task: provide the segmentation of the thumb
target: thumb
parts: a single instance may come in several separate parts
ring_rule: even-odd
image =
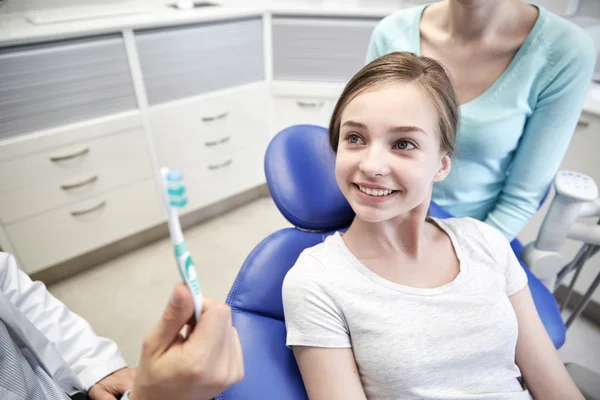
[[[164,353],[178,337],[181,330],[193,315],[194,307],[192,296],[187,287],[182,282],[175,285],[168,304],[162,316],[149,335],[148,342],[153,352]]]

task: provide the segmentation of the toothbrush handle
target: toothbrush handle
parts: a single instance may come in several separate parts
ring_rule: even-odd
[[[202,310],[203,302],[203,297],[197,275],[197,271],[189,253],[185,247],[185,243],[175,248],[176,255],[179,272],[182,279],[185,283],[193,296],[194,304],[194,313],[195,321],[198,321]]]

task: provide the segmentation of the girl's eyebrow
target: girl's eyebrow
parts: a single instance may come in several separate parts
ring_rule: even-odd
[[[421,128],[416,126],[398,126],[390,128],[388,132],[397,133],[420,132],[427,134],[427,132]],[[362,123],[350,120],[346,120],[342,125],[342,127],[347,126],[367,130],[367,126]]]

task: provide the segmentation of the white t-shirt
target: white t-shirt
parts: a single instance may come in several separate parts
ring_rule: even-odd
[[[517,319],[508,297],[527,286],[527,277],[504,236],[489,225],[470,218],[435,220],[450,237],[460,264],[460,272],[452,282],[437,288],[427,289],[403,286],[384,279],[360,263],[348,249],[339,233],[327,237],[323,243],[303,251],[296,263],[286,276],[283,285],[283,300],[287,332],[287,345],[333,348],[352,348],[367,399],[531,399],[520,383],[521,372],[515,362],[515,351],[518,333]]]

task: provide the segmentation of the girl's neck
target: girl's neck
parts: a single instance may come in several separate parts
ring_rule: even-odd
[[[415,211],[407,216],[399,216],[394,219],[377,223],[366,222],[357,217],[343,236],[346,245],[358,259],[386,257],[393,255],[399,255],[414,260],[420,260],[429,242],[429,224],[426,220],[426,210],[422,211]]]

